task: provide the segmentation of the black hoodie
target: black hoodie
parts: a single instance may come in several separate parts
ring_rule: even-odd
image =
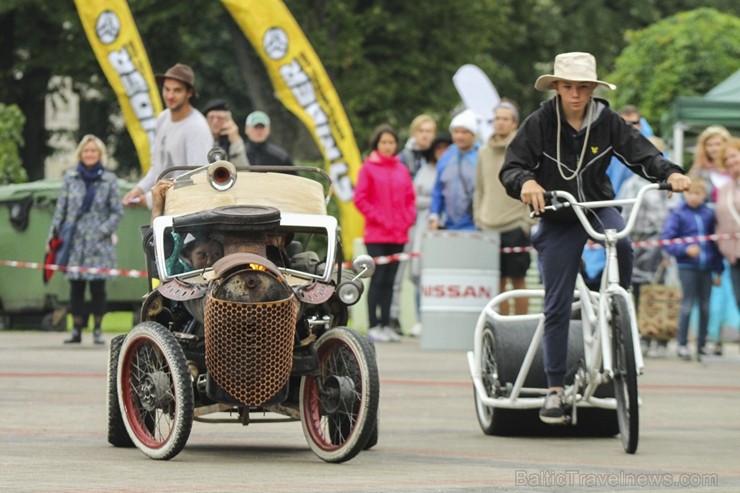
[[[607,101],[593,97],[590,104],[595,104],[586,151],[580,171],[574,179],[566,180],[562,177],[560,171],[568,178],[572,175],[580,158],[588,126],[588,120],[578,133],[568,124],[561,110],[560,149],[560,161],[563,166],[558,170],[556,145],[558,133],[556,107],[557,96],[545,102],[525,120],[507,150],[505,161],[499,176],[509,196],[519,199],[523,182],[534,178],[546,191],[559,190],[569,191],[580,201],[610,200],[614,198],[614,192],[606,170],[614,155],[634,172],[653,182],[664,182],[673,172],[684,173],[683,169],[667,160],[656,147],[635,128],[625,123],[621,117],[610,108]],[[567,207],[554,213],[550,211],[542,215],[543,220],[555,220],[576,221],[575,214]],[[591,107],[586,107],[586,117],[591,113]]]

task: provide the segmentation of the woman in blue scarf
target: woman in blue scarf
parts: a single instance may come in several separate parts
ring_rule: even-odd
[[[81,343],[81,331],[88,325],[89,314],[85,310],[84,302],[86,285],[90,286],[92,312],[94,320],[94,344],[105,344],[101,330],[102,319],[105,313],[106,298],[105,283],[109,274],[92,271],[88,268],[114,269],[116,265],[114,235],[123,213],[116,176],[102,167],[107,160],[106,146],[98,137],[88,134],[83,137],[76,149],[77,164],[76,168],[65,172],[46,244],[55,230],[59,230],[62,222],[76,221],[76,229],[72,241],[68,266],[83,267],[78,271],[73,269],[65,272],[71,286],[70,299],[70,309],[73,319],[73,333],[64,343]]]

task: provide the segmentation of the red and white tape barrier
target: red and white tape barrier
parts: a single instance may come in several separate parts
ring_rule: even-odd
[[[0,260],[0,266],[4,266],[21,268],[40,269],[47,269],[57,271],[64,271],[85,273],[102,274],[118,277],[145,278],[149,275],[146,271],[131,269],[119,269],[73,266],[64,266],[53,264],[47,264],[35,262],[14,261]]]
[[[149,275],[146,271],[131,269],[115,269],[74,266],[64,266],[34,262],[0,260],[0,266],[36,269],[48,269],[58,271],[65,271],[85,273],[103,274],[115,277],[145,278]],[[728,233],[686,237],[662,240],[650,240],[632,242],[633,247],[650,247],[674,244],[688,244],[729,239],[740,239],[740,232],[735,233]],[[388,263],[405,261],[422,256],[421,252],[408,252],[385,256],[374,257],[376,265],[383,265]],[[472,233],[459,233],[445,232],[436,236],[451,237],[457,237],[464,236],[468,238],[472,237],[491,242],[499,241],[489,235]],[[520,253],[532,251],[531,245],[526,247],[505,247],[501,249],[501,253]],[[587,247],[595,249],[603,248],[601,244],[592,243]],[[344,267],[350,267],[352,263],[346,262]]]
[[[662,240],[645,240],[632,242],[632,247],[648,247],[661,246],[673,244],[688,244],[729,239],[740,239],[740,232],[735,233],[728,233],[686,237]],[[421,256],[421,252],[410,252],[387,256],[374,257],[375,263],[378,265],[409,260],[411,258]],[[446,232],[442,233],[437,233],[435,237],[472,237],[491,242],[498,242],[498,240],[487,235],[471,233],[459,233]],[[501,253],[520,253],[532,251],[534,249],[530,245],[525,247],[505,247],[501,249]],[[603,249],[602,245],[595,243],[591,243],[586,248],[599,249]]]

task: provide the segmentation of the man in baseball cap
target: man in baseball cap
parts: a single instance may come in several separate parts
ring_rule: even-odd
[[[288,152],[284,149],[267,141],[271,131],[270,124],[270,118],[265,112],[257,110],[251,113],[247,116],[245,124],[245,132],[248,138],[247,147],[247,159],[251,165],[271,165],[292,166],[293,162]]]
[[[265,112],[261,111],[254,111],[247,116],[246,123],[247,126],[255,127],[258,125],[263,125],[269,129],[270,125],[270,118]]]
[[[208,164],[207,154],[213,143],[211,132],[204,116],[192,106],[192,101],[197,95],[195,88],[195,76],[191,67],[178,63],[171,67],[163,74],[154,75],[161,88],[161,93],[166,108],[157,118],[155,125],[155,133],[151,150],[151,166],[148,172],[139,182],[136,187],[126,194],[123,199],[123,204],[132,207],[146,204],[150,209],[152,206],[150,190],[154,185],[158,176],[166,169],[173,166],[200,166]]]

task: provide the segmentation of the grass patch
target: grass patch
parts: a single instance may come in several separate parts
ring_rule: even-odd
[[[109,312],[105,314],[102,323],[102,329],[104,333],[126,333],[132,329],[133,325],[133,312]],[[72,316],[68,314],[67,317],[67,330],[71,330],[73,325]],[[90,320],[86,330],[92,330],[93,326],[92,317],[90,317]]]

